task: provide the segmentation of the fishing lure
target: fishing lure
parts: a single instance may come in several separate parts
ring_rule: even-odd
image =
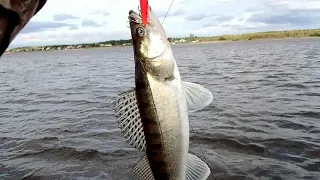
[[[147,24],[148,14],[148,5],[149,7],[148,2],[148,0],[140,0],[141,14],[142,19],[142,23],[145,25]]]

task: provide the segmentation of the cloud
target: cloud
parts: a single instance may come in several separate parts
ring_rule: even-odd
[[[90,14],[99,15],[108,16],[111,14],[108,12],[100,10],[95,10],[97,11],[94,11]]]
[[[216,21],[221,22],[228,21],[234,18],[234,16],[230,15],[221,15],[223,16],[219,16],[214,19]]]
[[[56,14],[58,15],[54,15],[53,18],[54,21],[62,21],[72,19],[80,19],[78,17],[68,14]]]
[[[206,15],[202,14],[195,14],[193,15],[187,16],[185,19],[188,21],[198,21],[203,19],[207,17]]]
[[[129,38],[129,34],[125,31],[109,31],[101,30],[97,28],[95,28],[95,30],[88,31],[80,28],[80,29],[74,31],[58,32],[58,33],[54,31],[46,31],[46,33],[40,33],[21,34],[19,38],[23,42],[19,44],[22,46],[36,45],[43,45],[42,39],[46,39],[46,45],[61,44],[73,44],[88,43],[99,42],[107,40],[112,40],[115,36],[120,38],[118,39],[127,39]]]
[[[168,14],[170,16],[178,16],[183,15],[187,13],[187,11],[183,10],[179,9],[181,10],[177,10],[171,13],[170,11]]]
[[[301,25],[305,25],[311,23],[315,20],[310,19],[311,14],[308,15],[308,14],[297,15],[293,13],[276,14],[262,13],[261,14],[257,14],[249,19],[249,21],[254,22],[258,22],[268,24],[270,25],[281,24],[279,25],[284,24]]]
[[[227,22],[234,18],[234,16],[230,15],[222,15],[218,16],[214,16],[203,25],[203,27],[206,27],[217,26],[222,23],[225,22]]]
[[[260,11],[254,13],[247,21],[253,22],[257,22],[262,23],[269,25],[290,25],[297,26],[316,25],[320,25],[314,20],[320,18],[320,1],[301,0],[281,1],[269,0],[265,0],[263,4],[265,5],[264,9],[261,8]]]
[[[188,12],[187,11],[179,9],[174,11],[169,11],[166,17],[168,18],[169,17],[175,17],[179,16],[184,15]],[[165,16],[167,12],[168,11],[160,10],[156,10],[154,11],[155,15],[159,18],[161,18],[165,17]]]
[[[214,36],[228,34],[236,34],[250,32],[260,31],[320,28],[320,10],[320,0],[247,0],[243,1],[229,0],[175,0],[163,24],[168,37],[184,37],[192,33],[198,36]],[[53,1],[48,1],[42,10],[36,15],[31,20],[13,42],[15,45],[28,43],[33,44],[63,43],[67,44],[82,41],[100,41],[124,38],[130,38],[130,31],[127,26],[128,17],[128,13],[131,9],[136,11],[139,4],[137,1],[120,0],[114,3],[114,0],[92,0],[88,1],[70,0],[55,0]],[[173,0],[162,0],[149,2],[158,18],[162,21],[172,1]],[[91,38],[86,37],[90,34]]]
[[[89,26],[94,27],[99,27],[103,25],[95,21],[87,19],[85,19],[83,20],[81,25],[87,27],[91,27]]]
[[[180,4],[185,4],[194,0],[180,0],[179,3]]]
[[[36,21],[32,21],[26,25],[21,32],[21,34],[25,34],[37,32],[40,32],[48,30],[56,29],[65,27],[74,28],[74,29],[77,28],[77,25],[73,24],[66,23],[54,22],[50,22]]]
[[[76,30],[80,28],[76,25],[77,26],[70,27],[69,30]]]
[[[284,1],[272,0],[264,0],[264,4],[270,7],[284,10],[287,10],[299,12],[312,12],[310,11],[319,12],[320,10],[320,1],[318,0],[293,0],[287,1],[289,0]]]

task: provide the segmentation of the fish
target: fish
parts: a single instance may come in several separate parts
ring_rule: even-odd
[[[118,126],[128,144],[140,151],[145,153],[143,157],[139,160],[131,170],[131,175],[132,179],[147,180],[206,180],[211,173],[209,166],[197,156],[189,152],[189,124],[188,113],[198,111],[209,105],[213,100],[213,96],[211,92],[203,86],[195,83],[181,80],[180,73],[164,29],[149,5],[148,8],[148,17],[147,24],[143,25],[141,16],[133,10],[130,10],[128,18],[130,23],[130,29],[133,47],[135,70],[135,85],[120,93],[115,100],[114,105],[115,115]]]
[[[10,44],[15,38],[18,34],[25,26],[30,20],[33,17],[42,9],[45,4],[47,0],[0,0],[0,56],[3,54]]]

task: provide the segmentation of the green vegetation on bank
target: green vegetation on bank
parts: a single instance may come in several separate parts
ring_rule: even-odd
[[[311,29],[307,30],[299,30],[277,31],[260,32],[252,33],[248,33],[237,35],[228,35],[208,37],[198,37],[191,33],[188,37],[180,38],[168,38],[169,41],[174,44],[179,43],[194,43],[201,42],[224,41],[245,41],[249,40],[268,39],[276,39],[295,38],[318,37],[320,37],[320,29]],[[101,47],[124,46],[132,46],[131,39],[126,40],[120,39],[122,40],[112,40],[103,42],[93,43],[87,43],[71,45],[55,45],[41,46],[23,47],[11,49],[10,48],[9,52],[34,51],[38,51],[61,50],[75,49],[90,48]]]
[[[311,29],[307,30],[296,30],[276,31],[260,32],[252,33],[248,33],[237,35],[227,35],[212,37],[198,37],[199,41],[244,41],[249,40],[268,39],[278,39],[293,38],[297,38],[316,37],[320,37],[320,29]]]

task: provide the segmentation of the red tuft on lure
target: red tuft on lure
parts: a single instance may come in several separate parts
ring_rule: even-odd
[[[141,14],[142,19],[142,23],[145,25],[147,24],[148,14],[148,5],[149,7],[148,2],[148,0],[140,0]]]

